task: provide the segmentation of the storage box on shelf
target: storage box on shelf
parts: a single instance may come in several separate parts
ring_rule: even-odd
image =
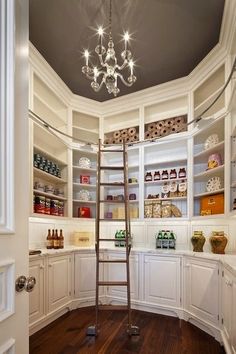
[[[222,65],[199,86],[194,92],[194,117],[199,116],[213,101],[222,89],[224,85],[225,81],[225,69],[224,65]],[[217,101],[203,117],[211,116],[219,111],[224,108],[225,104],[225,96],[226,95],[222,94],[218,101]]]
[[[144,146],[144,209],[144,218],[179,217],[187,217],[188,213],[187,208],[187,141],[185,140],[176,142],[160,143]],[[174,159],[170,158],[174,155]]]
[[[101,210],[103,216],[104,214],[104,218],[113,219],[124,219],[124,189],[123,182],[124,180],[123,171],[110,171],[108,170],[103,172],[103,197],[102,195],[104,201]],[[139,218],[139,152],[139,148],[135,147],[134,148],[130,147],[132,148],[128,148],[128,179],[129,183],[128,188],[130,207],[130,215],[131,219]],[[104,165],[120,166],[123,165],[123,157],[122,153],[110,153],[108,154],[104,154],[104,159],[103,161]]]
[[[83,141],[87,142],[98,143],[99,135],[99,118],[95,116],[90,115],[76,111],[72,111],[72,132],[74,137]]]
[[[224,214],[224,130],[225,119],[223,117],[203,127],[194,137],[194,155],[193,159],[194,165],[194,216],[202,216],[218,214]]]
[[[95,218],[96,198],[96,169],[97,153],[94,149],[87,147],[77,149],[73,149],[73,217],[90,218]]]

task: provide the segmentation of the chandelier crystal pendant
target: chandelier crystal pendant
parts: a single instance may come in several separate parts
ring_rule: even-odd
[[[103,44],[103,39],[104,31],[102,27],[98,27],[98,44],[95,49],[99,59],[99,63],[100,67],[96,66],[89,65],[89,51],[87,50],[84,51],[85,62],[85,66],[82,67],[82,71],[88,79],[92,80],[91,86],[95,92],[99,92],[104,84],[107,89],[109,94],[112,94],[116,97],[120,91],[118,87],[118,78],[122,81],[125,86],[131,87],[136,81],[136,77],[133,72],[134,70],[134,63],[131,52],[128,48],[130,37],[128,32],[125,32],[123,37],[124,43],[124,49],[121,53],[121,57],[124,62],[119,66],[116,56],[112,34],[112,0],[110,0],[109,25],[109,38],[107,46],[107,51]],[[121,72],[128,67],[130,74],[126,81]]]

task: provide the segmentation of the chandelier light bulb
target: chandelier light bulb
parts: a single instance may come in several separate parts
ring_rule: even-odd
[[[100,26],[98,29],[98,35],[101,36],[104,34],[104,31],[102,27]]]
[[[84,55],[86,62],[86,66],[88,66],[89,53],[88,50],[86,50],[84,51]]]
[[[128,40],[129,42],[130,36],[128,32],[125,32],[124,36],[124,40],[127,42]]]

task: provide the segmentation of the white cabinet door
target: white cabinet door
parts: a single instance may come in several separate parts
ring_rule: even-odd
[[[75,297],[81,300],[90,301],[95,301],[96,279],[96,258],[95,254],[87,253],[89,254],[76,254],[75,257]],[[103,278],[103,267],[100,263],[100,280],[104,279]],[[100,296],[104,293],[103,288],[101,288],[99,292]]]
[[[145,262],[144,268],[145,284],[145,300],[146,302],[175,307],[180,307],[180,262],[181,262],[179,257],[155,256],[145,256],[144,262]]]
[[[40,258],[36,259],[30,260],[29,267],[29,275],[35,277],[36,281],[36,284],[33,291],[30,293],[29,298],[29,320],[30,324],[34,323],[35,322],[41,318],[45,316],[45,273],[44,258]]]
[[[49,313],[61,307],[67,303],[71,300],[72,274],[72,255],[61,255],[59,256],[53,256],[48,258],[48,307]]]
[[[219,319],[219,272],[218,263],[213,261],[202,260],[198,260],[191,258],[186,258],[184,263],[185,281],[185,293],[186,309],[191,313],[202,319],[213,323],[218,325]]]
[[[231,333],[232,319],[232,299],[233,301],[232,292],[232,285],[231,287],[232,281],[230,273],[226,270],[224,270],[224,275],[222,278],[222,308],[223,326],[223,330],[229,342],[230,340]]]
[[[139,260],[138,256],[134,256],[130,255],[130,281],[131,295],[131,299],[139,299]],[[106,275],[108,281],[126,281],[127,277],[126,272],[126,264],[118,263],[107,263],[107,271]],[[108,295],[115,297],[122,298],[127,298],[127,287],[123,286],[110,286],[108,289]],[[112,260],[118,259],[124,259],[126,254],[116,253],[111,253],[107,256]]]
[[[231,310],[232,319],[231,342],[231,343],[233,354],[236,354],[236,278],[235,276],[232,280],[232,312]]]

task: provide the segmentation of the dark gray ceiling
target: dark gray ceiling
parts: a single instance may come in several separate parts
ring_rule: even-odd
[[[127,88],[120,83],[120,96],[188,75],[194,68],[218,42],[223,14],[224,0],[113,0],[113,14],[112,25],[116,51],[118,55],[122,49],[121,34],[126,30],[133,34],[134,39],[131,44],[132,50],[137,63],[135,70],[137,81],[132,88]],[[93,92],[89,82],[81,72],[81,68],[84,63],[82,52],[84,48],[94,49],[97,43],[97,38],[93,29],[101,25],[108,26],[109,0],[30,0],[30,40],[61,78],[73,92],[79,95],[100,101],[104,101],[113,97],[107,93],[105,88],[99,93]],[[94,52],[94,64],[97,59]]]

